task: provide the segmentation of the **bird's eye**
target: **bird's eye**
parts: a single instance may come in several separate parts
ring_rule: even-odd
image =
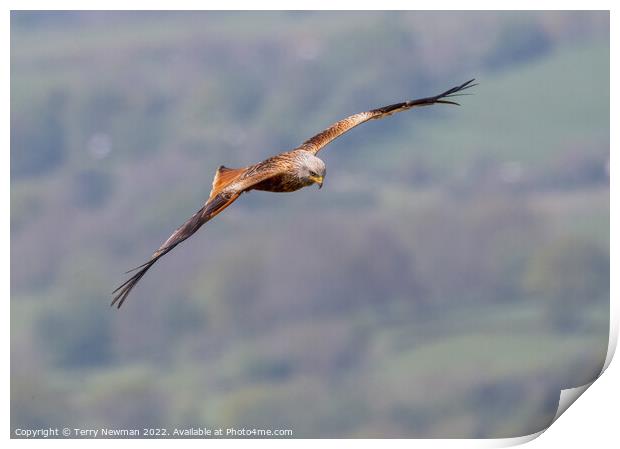
[[[318,176],[316,172],[312,171],[311,172],[310,170],[309,175],[314,177]]]

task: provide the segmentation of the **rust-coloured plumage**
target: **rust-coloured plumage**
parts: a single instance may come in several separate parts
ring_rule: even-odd
[[[133,288],[156,261],[192,235],[203,225],[213,218],[236,200],[242,193],[254,190],[277,192],[292,192],[316,183],[321,188],[325,174],[325,163],[315,156],[322,148],[341,135],[353,128],[369,120],[380,119],[411,108],[438,104],[459,104],[447,99],[460,95],[459,92],[474,86],[473,79],[438,95],[395,104],[356,114],[335,123],[325,130],[309,139],[292,151],[284,152],[251,166],[232,169],[221,165],[215,173],[211,192],[205,204],[167,239],[146,263],[130,271],[136,273],[115,290],[112,304],[120,308]]]

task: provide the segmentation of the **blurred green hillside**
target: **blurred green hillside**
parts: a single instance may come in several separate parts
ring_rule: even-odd
[[[555,414],[560,390],[590,381],[600,371],[607,351],[609,304],[609,14],[588,12],[247,12],[156,13],[132,12],[12,12],[11,21],[11,429],[57,426],[130,428],[187,426],[292,429],[295,437],[507,437],[525,435],[546,427]],[[359,111],[443,91],[474,76],[480,83],[460,106],[419,109],[360,126],[319,153],[329,167],[325,187],[283,195],[251,192],[152,268],[119,311],[109,308],[110,292],[125,279],[122,272],[143,262],[207,198],[217,166],[243,166],[296,146],[337,119]]]

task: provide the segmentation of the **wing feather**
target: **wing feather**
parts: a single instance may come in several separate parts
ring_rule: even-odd
[[[214,178],[212,191],[208,200],[199,210],[173,233],[153,254],[150,259],[143,264],[129,271],[136,273],[113,291],[114,297],[111,305],[120,308],[131,291],[146,273],[158,260],[196,232],[203,225],[220,213],[231,204],[244,192],[248,190],[254,185],[276,174],[275,170],[258,169],[254,166],[244,169],[229,169],[223,166],[218,169]]]
[[[427,106],[439,103],[443,104],[460,105],[456,102],[448,99],[460,95],[459,92],[475,86],[472,79],[458,86],[456,86],[440,94],[433,96],[394,104],[375,109],[350,116],[333,124],[323,131],[304,142],[299,148],[315,154],[332,141],[353,128],[369,120],[383,118],[398,112],[404,111],[416,107]]]
[[[218,214],[235,201],[241,193],[228,194],[228,195],[221,193],[212,198],[170,236],[151,257],[149,260],[140,266],[130,271],[137,271],[134,275],[118,287],[113,293],[115,295],[111,305],[120,308],[131,291],[140,280],[146,273],[158,260],[196,232],[199,228]]]

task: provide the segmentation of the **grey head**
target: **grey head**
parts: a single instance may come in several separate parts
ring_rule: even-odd
[[[307,185],[311,185],[317,183],[321,189],[326,172],[326,168],[325,164],[321,159],[306,151],[300,151],[296,156],[296,176]]]

